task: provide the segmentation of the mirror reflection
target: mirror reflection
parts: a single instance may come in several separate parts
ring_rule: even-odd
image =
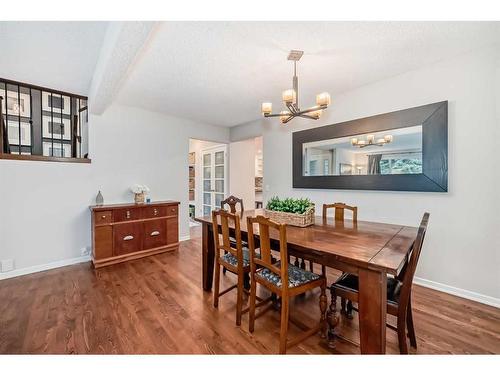
[[[416,126],[363,134],[314,142],[304,143],[302,152],[303,162],[303,176],[359,175],[422,174],[422,125]]]

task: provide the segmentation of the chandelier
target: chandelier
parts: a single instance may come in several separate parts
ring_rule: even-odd
[[[316,106],[311,107],[303,110],[300,109],[298,101],[298,88],[297,65],[297,61],[299,61],[304,52],[297,50],[291,50],[287,59],[294,62],[293,88],[283,91],[282,96],[283,101],[288,110],[284,110],[277,114],[272,114],[272,103],[268,102],[262,104],[262,114],[266,117],[279,117],[282,124],[286,124],[295,117],[299,117],[316,120],[320,118],[323,110],[326,109],[331,102],[330,95],[326,92],[321,93],[316,96]]]
[[[370,146],[384,146],[384,145],[392,142],[393,140],[393,136],[391,135],[386,135],[382,138],[375,140],[375,135],[371,134],[366,135],[366,140],[360,140],[357,138],[352,138],[351,140],[351,144],[352,146],[362,148]]]

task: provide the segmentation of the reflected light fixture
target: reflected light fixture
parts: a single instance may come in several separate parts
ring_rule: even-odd
[[[393,140],[393,136],[391,135],[386,135],[382,138],[379,138],[375,140],[375,135],[371,134],[366,135],[366,140],[361,140],[357,138],[351,138],[351,144],[352,146],[362,148],[370,146],[384,146],[384,145],[392,142]]]
[[[298,88],[297,63],[305,52],[297,50],[291,50],[287,59],[294,62],[293,88],[283,91],[282,96],[282,100],[288,110],[284,110],[277,114],[272,114],[272,103],[268,102],[262,103],[261,110],[264,117],[279,117],[282,124],[285,124],[296,117],[306,118],[315,120],[319,119],[322,114],[322,111],[328,107],[331,103],[330,95],[326,92],[321,93],[316,96],[316,106],[301,110],[298,101]]]

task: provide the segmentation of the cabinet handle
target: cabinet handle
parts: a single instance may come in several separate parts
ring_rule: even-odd
[[[155,216],[158,214],[158,210],[156,209],[155,208],[153,212]]]
[[[158,231],[154,231],[149,235],[153,236],[157,236],[161,233]]]
[[[126,217],[127,219],[130,218],[130,211],[127,211],[126,213]]]
[[[106,217],[106,215],[102,215],[102,217],[100,218],[105,219]]]
[[[124,237],[123,240],[126,241],[132,240],[135,238],[131,235],[128,235]]]

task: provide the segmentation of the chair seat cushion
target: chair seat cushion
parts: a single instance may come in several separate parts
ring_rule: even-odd
[[[331,287],[335,287],[349,290],[355,292],[359,292],[359,280],[357,276],[349,273],[345,273],[339,277],[336,282],[333,283]],[[397,304],[399,302],[400,290],[403,283],[392,277],[387,278],[387,301]]]
[[[321,277],[314,273],[295,266],[291,264],[288,264],[288,270],[289,288],[296,287],[318,279]],[[260,277],[274,284],[278,287],[282,287],[282,282],[281,277],[273,272],[266,268],[263,268],[255,273]],[[279,268],[281,267],[280,260],[273,265]]]
[[[228,252],[222,256],[221,255],[221,260],[237,268],[238,262],[237,258],[233,255],[233,254]],[[249,249],[247,248],[243,248],[243,267],[249,267],[250,265],[250,256]],[[257,257],[261,257],[259,253],[257,253]]]

